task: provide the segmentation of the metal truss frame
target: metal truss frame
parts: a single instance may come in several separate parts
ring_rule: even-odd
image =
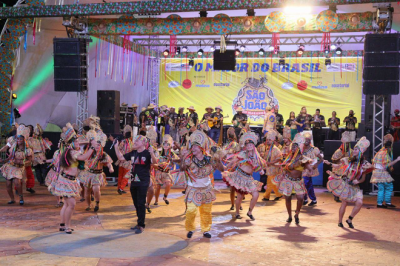
[[[373,98],[373,123],[372,150],[372,158],[374,157],[377,152],[381,149],[383,145],[384,129],[384,124],[385,102],[385,96],[383,95],[374,95]],[[378,188],[376,184],[372,184],[372,191],[369,195],[376,195],[378,190]]]
[[[150,103],[152,103],[158,106],[159,98],[159,84],[160,64],[160,57],[158,56],[156,57],[149,57],[148,62],[147,80],[148,80],[147,86],[150,94]]]
[[[290,37],[280,36],[280,45],[301,45],[299,44],[308,45],[320,45],[322,41],[323,37],[322,35],[317,36],[300,36]],[[177,46],[200,46],[200,42],[202,46],[210,46],[214,45],[214,41],[220,41],[220,37],[210,36],[199,38],[181,38],[177,37]],[[237,45],[253,46],[257,46],[268,45],[272,44],[272,37],[259,37],[255,38],[251,37],[228,37],[229,41],[237,41]],[[365,40],[365,35],[340,35],[338,36],[331,36],[331,43],[352,44],[363,44]],[[162,47],[169,46],[170,38],[134,38],[132,41],[144,46],[164,46]]]

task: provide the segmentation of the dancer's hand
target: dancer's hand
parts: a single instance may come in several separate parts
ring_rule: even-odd
[[[149,151],[150,153],[154,153],[154,150],[152,146],[150,144]]]
[[[264,175],[265,171],[264,173],[264,170],[261,170],[260,173],[260,175]]]
[[[359,184],[359,181],[358,180],[354,180],[351,182],[355,185]]]

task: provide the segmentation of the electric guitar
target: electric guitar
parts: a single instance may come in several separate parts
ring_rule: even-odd
[[[225,118],[229,118],[229,115],[228,115],[226,116],[225,116],[221,118],[214,117],[213,120],[208,120],[208,125],[211,129],[213,127],[220,128],[219,120],[221,120]]]

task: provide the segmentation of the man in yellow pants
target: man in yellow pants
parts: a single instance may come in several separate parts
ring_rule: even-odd
[[[282,154],[279,148],[274,145],[274,142],[279,132],[272,130],[266,133],[265,151],[262,157],[266,162],[266,166],[265,173],[267,176],[267,181],[266,190],[263,196],[263,201],[269,201],[270,195],[273,190],[275,194],[275,201],[279,200],[283,196],[279,192],[277,188],[272,182],[273,178],[280,173],[281,167],[274,164],[281,162],[282,158]]]
[[[198,208],[200,211],[200,223],[203,236],[207,238],[211,238],[211,234],[209,232],[211,229],[212,221],[212,217],[211,213],[212,209],[212,202],[216,200],[212,185],[211,178],[216,168],[222,172],[224,169],[221,160],[218,158],[212,158],[209,154],[210,148],[210,143],[206,134],[198,130],[196,130],[190,137],[188,149],[183,151],[181,157],[181,162],[180,169],[186,173],[187,181],[187,185],[185,201],[187,205],[185,227],[188,232],[186,237],[191,238],[196,227],[195,224],[195,220]]]

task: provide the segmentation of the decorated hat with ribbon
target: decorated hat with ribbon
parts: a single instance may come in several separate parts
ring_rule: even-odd
[[[173,137],[172,139],[171,135],[167,134],[165,134],[163,138],[163,145],[166,141],[172,148],[173,144]]]
[[[17,128],[17,137],[21,137],[21,136],[25,138],[26,139],[28,139],[30,134],[30,130],[29,127],[27,127],[23,125],[19,125]]]
[[[392,142],[393,143],[394,141],[394,137],[390,134],[388,134],[383,137],[383,142],[384,144],[388,142]]]
[[[34,129],[34,134],[38,136],[42,135],[43,134],[43,130],[41,126],[38,124],[37,123]]]
[[[358,148],[363,153],[367,150],[370,145],[370,142],[365,136],[361,138],[357,143],[354,148]]]
[[[107,139],[107,137],[102,131],[98,131],[90,130],[86,135],[89,140],[94,140],[100,143],[102,147],[104,147],[106,143]]]
[[[305,139],[312,139],[312,134],[309,132],[305,132],[303,135]]]
[[[70,143],[75,137],[76,139],[76,133],[71,124],[69,123],[67,123],[65,127],[63,127],[61,135],[61,141],[65,143],[65,144]]]
[[[305,137],[302,134],[298,133],[297,133],[294,138],[292,142],[293,144],[297,144],[299,146],[301,153],[303,150],[304,145],[305,141]]]
[[[269,140],[275,141],[276,137],[278,134],[278,132],[274,130],[269,130],[271,131],[266,132],[265,137],[268,141]]]
[[[283,128],[283,138],[290,139],[291,139],[291,131],[290,127],[286,126]]]
[[[154,127],[155,126],[151,126],[147,131],[146,133],[146,137],[152,141],[158,140],[157,139],[157,133]]]
[[[208,137],[203,131],[197,130],[193,132],[190,137],[190,146],[197,145],[206,150],[208,147],[207,148],[208,142]]]
[[[258,137],[257,136],[254,132],[248,131],[242,135],[240,139],[240,145],[243,146],[246,144],[251,142],[252,143],[255,145],[256,145],[258,141]]]
[[[123,130],[123,132],[124,136],[127,132],[131,132],[131,135],[133,130],[132,127],[130,125],[126,125]]]
[[[351,136],[349,131],[346,131],[342,133],[341,141],[344,143],[349,143],[351,140]]]

